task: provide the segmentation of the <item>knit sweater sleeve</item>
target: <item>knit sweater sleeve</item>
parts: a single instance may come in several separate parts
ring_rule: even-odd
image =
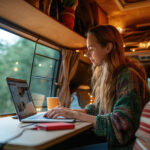
[[[107,139],[109,144],[115,145],[128,143],[130,140],[134,138],[135,132],[138,128],[138,124],[141,112],[141,108],[140,105],[142,100],[141,87],[143,86],[138,77],[133,71],[129,69],[125,69],[120,75],[117,81],[116,88],[116,98],[115,103],[112,109],[112,112],[108,114],[103,115],[99,114],[96,117],[96,124],[95,133],[99,136],[105,136]]]
[[[96,115],[97,113],[95,104],[88,104],[88,106],[87,104],[85,108],[87,112],[87,113],[91,115]]]

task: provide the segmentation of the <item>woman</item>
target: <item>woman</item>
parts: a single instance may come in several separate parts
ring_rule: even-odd
[[[94,128],[95,132],[98,136],[102,136],[106,137],[109,145],[110,149],[132,149],[135,137],[135,132],[138,128],[140,115],[143,107],[145,103],[149,100],[149,90],[145,80],[147,80],[145,71],[138,61],[134,61],[129,59],[125,57],[123,46],[123,42],[121,36],[116,28],[110,25],[102,25],[89,29],[87,36],[87,48],[88,50],[87,55],[91,61],[93,65],[93,76],[92,78],[93,92],[95,99],[94,104],[90,104],[86,106],[86,108],[79,111],[72,110],[68,108],[60,107],[55,108],[47,112],[44,116],[51,118],[55,118],[60,115],[69,118],[75,118],[80,120],[89,122],[93,123]]]

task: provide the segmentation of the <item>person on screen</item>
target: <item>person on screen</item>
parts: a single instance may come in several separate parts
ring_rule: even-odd
[[[25,108],[26,104],[26,100],[25,102],[26,98],[24,96],[24,89],[21,87],[17,87],[19,96],[19,100],[17,104],[19,111],[19,112],[23,112]]]
[[[28,93],[28,89],[23,87],[18,87],[17,90],[18,88],[19,100],[17,103],[17,107],[20,113],[20,114],[25,116],[29,115],[34,112],[35,112],[35,109],[32,102],[30,100]]]
[[[57,107],[48,111],[44,116],[50,118],[55,118],[58,116],[63,116],[67,118],[74,118],[83,121],[90,122],[93,124],[95,135],[106,137],[108,143],[109,149],[117,149],[132,150],[135,138],[135,133],[139,125],[139,121],[140,115],[144,105],[150,98],[150,94],[149,89],[147,85],[147,80],[146,73],[144,69],[140,63],[136,60],[125,57],[123,45],[123,41],[119,32],[114,26],[108,25],[102,25],[90,28],[87,33],[87,55],[91,61],[93,66],[92,86],[93,90],[93,94],[95,98],[95,103],[87,105],[84,109],[78,110],[73,110],[68,108],[62,107]]]

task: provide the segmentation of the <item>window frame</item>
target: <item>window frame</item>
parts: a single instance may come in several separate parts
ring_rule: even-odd
[[[33,58],[32,63],[31,71],[30,75],[29,88],[30,88],[32,78],[40,79],[51,80],[52,78],[52,81],[51,88],[49,89],[51,89],[48,96],[52,96],[52,97],[56,96],[57,86],[56,84],[56,90],[53,91],[52,86],[53,88],[53,85],[57,83],[58,79],[59,70],[60,66],[61,54],[60,55],[60,59],[57,59],[47,56],[37,53],[36,54],[36,49],[35,49]],[[55,68],[56,68],[57,63],[58,63],[58,72],[56,78],[53,77],[51,78],[39,76],[33,75],[32,71],[33,73],[33,69],[35,56],[36,55],[50,59],[55,60],[55,63],[54,68]],[[56,71],[56,69],[55,69],[54,69],[53,74],[54,75]],[[54,84],[53,80],[56,79],[56,81]],[[55,95],[52,94],[53,92],[54,94]]]

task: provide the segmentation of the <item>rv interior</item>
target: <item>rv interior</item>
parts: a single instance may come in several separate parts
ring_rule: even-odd
[[[30,33],[22,36],[29,38],[30,34],[34,35],[39,38],[38,42],[43,43],[48,46],[60,51],[64,49],[75,51],[80,54],[80,59],[78,67],[76,72],[70,84],[73,91],[74,86],[82,85],[86,85],[90,86],[91,69],[91,64],[85,54],[86,52],[86,39],[85,34],[88,27],[92,25],[107,24],[115,25],[122,35],[124,40],[124,44],[125,52],[126,56],[130,56],[139,59],[146,69],[148,77],[150,77],[150,13],[150,0],[78,0],[78,5],[76,9],[75,17],[77,21],[75,22],[75,26],[72,30],[64,25],[55,18],[50,16],[41,10],[37,8],[37,5],[33,3],[38,1],[30,0],[0,0],[0,7],[1,5],[0,14],[0,27],[4,28],[7,30],[20,34],[22,34],[18,31],[23,29],[24,33]],[[32,38],[33,42],[36,40]],[[42,42],[46,40],[46,43]]]
[[[47,149],[58,144],[59,150],[64,148],[58,143],[60,143],[76,135],[81,136],[84,131],[90,130],[94,123],[76,121],[74,129],[59,131],[44,132],[40,130],[36,131],[37,124],[22,124],[16,119],[18,111],[22,113],[25,109],[25,105],[24,101],[28,103],[29,97],[34,103],[35,109],[39,112],[48,110],[47,98],[52,97],[58,97],[61,101],[61,105],[73,109],[79,109],[83,108],[88,104],[94,103],[94,98],[91,93],[91,81],[92,71],[91,63],[86,54],[87,50],[86,45],[86,32],[89,27],[98,25],[109,24],[115,26],[123,36],[125,56],[129,57],[133,57],[137,59],[142,63],[146,70],[148,79],[148,85],[150,88],[150,0],[0,0],[0,90],[0,149],[31,150],[36,149]],[[118,141],[124,144],[132,135],[133,128],[128,120],[132,120],[125,114],[121,116],[120,108],[125,112],[132,113],[128,107],[121,107],[121,101],[120,106],[116,107],[117,111],[114,116],[114,123],[111,125],[116,126],[114,132],[109,125],[112,121],[108,118],[104,119],[98,118],[102,123],[102,127],[96,129],[100,134],[103,129],[105,134],[109,133],[110,141],[113,141],[116,131],[118,137]],[[12,84],[10,89],[14,92],[14,98],[10,93],[6,81],[7,76],[26,80],[29,84],[29,89],[28,86],[22,88],[22,84]],[[12,42],[1,40],[2,35],[5,39],[11,38],[12,34],[14,38]],[[11,95],[16,101],[17,108],[11,100]],[[26,92],[28,88],[31,92],[32,96]],[[127,129],[127,137],[123,136]],[[67,141],[63,146],[71,144]],[[59,101],[56,102],[55,107],[59,105]],[[105,126],[110,127],[108,132]],[[78,143],[84,143],[85,139]],[[62,1],[66,2],[61,6]],[[124,125],[120,125],[122,121]],[[110,134],[114,134],[113,138]],[[148,120],[143,117],[143,120]],[[49,128],[43,128],[47,130]]]

